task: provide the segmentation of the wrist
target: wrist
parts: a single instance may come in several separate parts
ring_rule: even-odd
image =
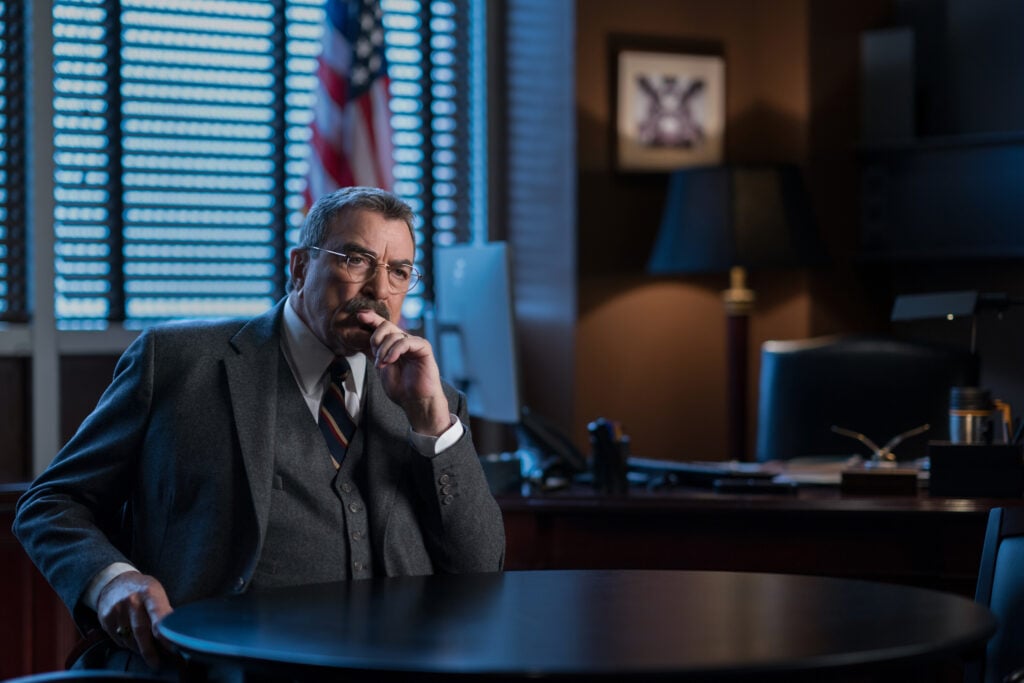
[[[122,562],[116,562],[109,565],[95,575],[87,587],[83,599],[85,605],[91,609],[97,610],[101,597],[117,578],[123,574],[139,571],[130,564]]]
[[[438,437],[452,426],[451,415],[446,401],[443,397],[440,401],[436,399],[430,399],[420,402],[415,402],[406,408],[406,413],[413,431],[426,436]]]

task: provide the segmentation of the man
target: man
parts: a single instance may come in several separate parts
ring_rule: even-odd
[[[116,645],[97,658],[105,664],[139,668],[135,653],[154,669],[161,665],[156,626],[176,605],[202,598],[276,586],[380,576],[500,570],[505,540],[500,512],[488,488],[466,426],[465,398],[443,383],[429,343],[396,326],[405,296],[416,280],[411,209],[391,193],[355,186],[324,197],[310,210],[290,259],[290,293],[270,311],[249,321],[181,323],[147,329],[126,351],[96,409],[19,502],[14,532],[64,601],[83,632],[98,625]]]

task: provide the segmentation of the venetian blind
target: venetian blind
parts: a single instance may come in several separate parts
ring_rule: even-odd
[[[21,2],[0,2],[0,322],[25,322],[28,318],[26,286],[27,282],[26,234],[25,135],[26,127],[24,104],[26,100],[24,73],[24,20]]]
[[[483,100],[485,85],[472,77],[472,23],[484,21],[482,14],[473,14],[472,0],[437,1],[383,0],[393,119],[395,168],[395,192],[408,201],[420,218],[416,260],[423,273],[432,273],[432,248],[468,240],[473,228],[471,221],[475,200],[470,189],[474,186],[473,169],[485,163],[485,155],[477,152],[474,135],[483,119],[470,108],[471,99]],[[423,303],[434,298],[429,277],[406,301],[403,315],[414,327],[421,320]]]
[[[117,320],[132,328],[171,318],[254,314],[266,309],[283,294],[287,251],[300,224],[317,56],[323,27],[322,0],[54,0],[55,259],[56,317],[61,328],[97,329]],[[459,2],[384,0],[387,53],[392,86],[396,192],[411,202],[422,219],[417,258],[428,273],[432,246],[453,241],[468,230],[469,201],[466,145],[458,134],[470,77],[462,65],[466,48]],[[416,324],[428,287],[408,298],[405,315]]]

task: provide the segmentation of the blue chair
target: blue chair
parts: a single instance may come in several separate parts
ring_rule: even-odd
[[[976,589],[976,601],[989,607],[999,621],[997,631],[988,643],[984,661],[966,672],[965,683],[1001,683],[1024,680],[1024,507],[995,508],[990,511]]]

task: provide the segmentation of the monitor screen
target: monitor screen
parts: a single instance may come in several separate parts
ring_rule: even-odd
[[[505,242],[465,244],[435,249],[434,256],[435,295],[436,304],[434,330],[428,332],[434,345],[443,378],[466,394],[470,415],[502,423],[515,424],[520,421],[520,402],[508,254]]]

